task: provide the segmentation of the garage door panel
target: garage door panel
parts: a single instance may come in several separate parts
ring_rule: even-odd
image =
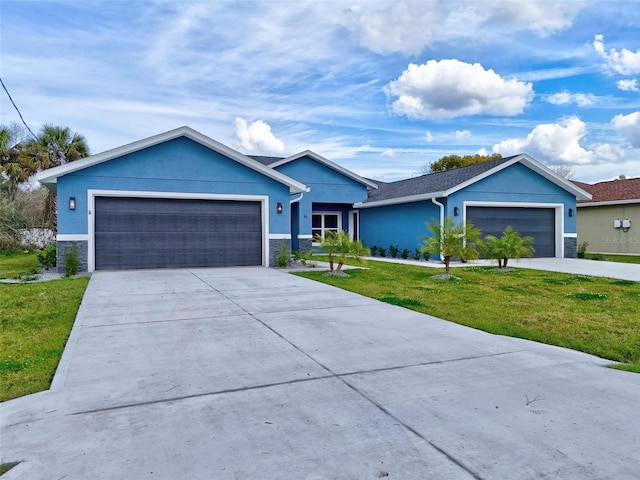
[[[467,207],[467,219],[482,231],[482,237],[489,235],[500,237],[505,229],[510,226],[523,236],[530,236],[534,238],[535,257],[555,257],[555,209],[551,208],[494,207]]]
[[[248,202],[204,200],[96,197],[95,242],[96,269],[165,268],[248,265],[262,265],[262,223],[260,202]]]

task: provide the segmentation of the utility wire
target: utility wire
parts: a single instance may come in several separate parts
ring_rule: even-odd
[[[18,114],[22,122],[28,131],[33,137],[37,142],[38,138],[33,132],[27,124],[24,119],[20,111],[15,103],[12,98],[9,92],[0,76],[0,82],[7,95]]]

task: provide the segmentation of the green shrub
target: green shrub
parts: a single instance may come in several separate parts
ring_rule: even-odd
[[[43,268],[48,269],[56,266],[57,262],[56,251],[56,244],[52,243],[44,248],[41,252],[37,254],[37,258],[40,264]]]
[[[379,250],[379,256],[381,257],[385,257],[386,255],[386,249],[382,247],[379,247],[378,252]]]
[[[413,255],[413,259],[416,260],[420,260],[422,254],[419,248],[416,248]]]
[[[281,244],[280,251],[276,259],[279,267],[285,267],[289,265],[289,251],[285,244],[284,240]]]
[[[379,247],[374,245],[370,247],[371,256],[376,256],[378,253]]]
[[[400,255],[402,259],[407,259],[409,255],[409,250],[405,248],[405,249],[402,250]]]
[[[584,241],[578,246],[577,253],[577,257],[580,258],[585,258],[586,251],[589,244],[588,242]]]
[[[397,258],[399,251],[399,247],[396,245],[392,245],[390,246],[389,247],[389,252],[391,257],[393,258]]]
[[[65,276],[68,277],[74,276],[78,271],[80,264],[77,245],[73,245],[69,252],[65,253]]]

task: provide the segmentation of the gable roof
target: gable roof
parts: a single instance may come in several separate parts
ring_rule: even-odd
[[[368,190],[379,188],[376,182],[375,182],[360,176],[349,170],[309,150],[306,150],[297,154],[268,163],[270,167],[276,169],[276,168],[304,157],[308,157],[324,165],[333,170],[338,172],[351,179],[361,184],[366,186]],[[259,157],[265,160],[273,157]]]
[[[163,143],[179,138],[184,137],[196,142],[233,160],[289,187],[291,194],[306,192],[307,186],[269,167],[186,126],[185,126],[141,140],[69,163],[39,172],[35,179],[54,191],[59,177],[129,154]]]
[[[640,177],[628,179],[618,179],[591,184],[575,181],[573,182],[582,189],[588,191],[592,196],[592,200],[582,200],[578,203],[583,206],[609,205],[631,203],[640,203]]]
[[[435,173],[389,183],[379,182],[377,190],[369,192],[368,199],[354,206],[364,208],[412,202],[441,197],[446,197],[516,163],[521,163],[553,183],[573,194],[579,199],[590,199],[590,194],[579,187],[556,174],[551,170],[525,154],[520,154],[514,156]]]

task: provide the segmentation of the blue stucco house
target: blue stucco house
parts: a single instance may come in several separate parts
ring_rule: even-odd
[[[37,180],[58,193],[58,266],[63,269],[64,255],[77,244],[83,270],[256,265],[273,266],[282,244],[293,250],[310,250],[315,235],[325,236],[330,231],[345,230],[368,245],[391,246],[413,249],[420,245],[420,238],[428,233],[425,222],[450,216],[472,221],[486,234],[500,234],[507,225],[535,238],[536,256],[575,257],[576,244],[575,199],[590,199],[589,194],[524,154],[468,167],[387,183],[369,180],[313,152],[305,151],[287,158],[244,155],[186,126],[38,173]]]

